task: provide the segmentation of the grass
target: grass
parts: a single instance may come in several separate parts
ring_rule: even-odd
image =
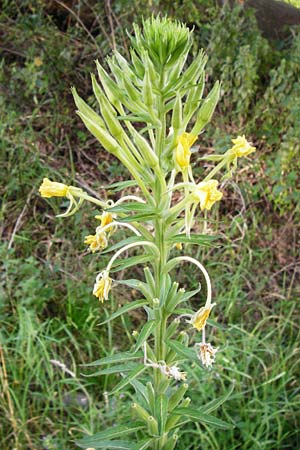
[[[89,72],[93,70],[92,60],[107,53],[114,43],[108,22],[101,21],[100,9],[93,13],[101,23],[90,29],[95,42],[75,18],[64,10],[48,11],[39,1],[34,12],[30,2],[24,2],[22,9],[7,4],[1,13],[5,52],[0,66],[1,92],[0,108],[1,190],[1,252],[0,305],[1,326],[0,335],[0,412],[2,419],[0,431],[0,447],[4,449],[30,450],[39,449],[52,450],[75,449],[74,439],[84,433],[93,433],[120,422],[128,413],[131,395],[110,397],[108,393],[119,378],[114,375],[94,376],[92,371],[82,365],[114,352],[114,348],[128,349],[132,340],[131,331],[138,328],[144,317],[139,313],[131,314],[123,322],[119,319],[100,328],[99,323],[120,304],[128,301],[136,294],[128,289],[115,288],[113,300],[102,306],[90,295],[95,272],[105,265],[105,257],[94,257],[86,252],[82,238],[94,228],[93,209],[86,206],[77,215],[64,220],[54,218],[61,210],[60,203],[46,204],[36,192],[43,176],[73,182],[103,196],[112,194],[101,187],[126,176],[117,162],[108,158],[82,128],[74,113],[69,88],[74,83],[89,96]],[[229,186],[222,207],[213,217],[212,226],[223,238],[220,248],[198,252],[191,248],[187,251],[207,264],[213,281],[216,328],[212,328],[213,340],[220,348],[214,370],[206,372],[191,366],[190,394],[195,404],[200,406],[226,393],[234,383],[234,392],[215,415],[236,425],[230,432],[196,424],[187,426],[176,449],[277,450],[300,448],[299,402],[299,315],[297,277],[299,273],[298,212],[291,203],[279,210],[275,197],[268,194],[268,178],[263,169],[275,147],[269,147],[260,136],[260,162],[238,172],[235,184]],[[228,137],[236,133],[236,122],[230,128],[219,112],[217,132],[210,129],[202,145],[210,150],[215,141],[220,149]],[[114,40],[126,43],[124,31],[132,11],[120,1],[114,5],[114,13],[120,21],[118,26],[115,19]],[[183,266],[178,274],[181,284],[196,287],[199,280]],[[207,39],[214,24],[206,22],[202,36]],[[242,123],[247,120],[237,108],[234,112]],[[146,7],[142,2],[137,2],[137,14]],[[42,66],[36,66],[33,59],[38,56],[42,59]],[[178,14],[188,7],[184,4]],[[199,300],[192,300],[196,308]],[[207,16],[214,14],[212,7]]]

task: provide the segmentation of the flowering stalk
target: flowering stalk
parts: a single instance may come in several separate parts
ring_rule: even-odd
[[[183,251],[184,244],[211,245],[211,236],[192,233],[197,213],[207,218],[207,213],[223,198],[216,175],[225,168],[223,178],[231,176],[239,157],[248,155],[255,150],[243,136],[233,140],[233,146],[224,155],[211,155],[204,158],[218,163],[204,179],[195,181],[192,170],[193,146],[198,141],[198,135],[210,121],[219,98],[220,88],[218,81],[203,101],[205,55],[201,51],[189,67],[185,68],[187,57],[192,44],[192,33],[186,26],[165,18],[152,18],[143,22],[143,30],[135,26],[135,36],[131,38],[131,61],[127,62],[117,51],[107,62],[114,77],[111,77],[97,61],[100,84],[92,76],[92,85],[100,110],[100,116],[80,98],[76,90],[72,90],[80,118],[105,149],[124,164],[140,188],[142,196],[125,195],[114,203],[95,199],[80,189],[45,179],[40,189],[42,197],[67,197],[71,203],[64,216],[72,214],[86,201],[90,201],[103,209],[102,215],[95,217],[101,221],[95,232],[84,239],[93,253],[99,253],[108,246],[116,228],[122,226],[130,235],[129,242],[118,250],[96,277],[93,293],[102,303],[108,299],[115,282],[110,273],[129,267],[131,261],[118,258],[126,251],[138,251],[133,263],[148,265],[144,268],[145,280],[122,280],[124,284],[140,291],[145,298],[119,308],[107,322],[135,308],[145,308],[148,319],[139,332],[134,332],[135,344],[129,352],[106,357],[90,365],[111,365],[110,373],[122,373],[122,378],[112,391],[112,395],[132,386],[136,393],[136,399],[132,406],[132,412],[137,422],[127,421],[126,428],[119,426],[79,440],[78,445],[85,448],[105,444],[107,448],[173,450],[180,435],[180,424],[195,420],[212,423],[210,416],[190,407],[190,398],[185,396],[188,389],[188,363],[192,361],[205,369],[213,364],[217,351],[206,339],[207,321],[213,309],[211,280],[203,264],[190,256],[173,256],[174,252]],[[196,266],[205,282],[207,294],[206,301],[201,300],[198,311],[182,313],[182,305],[200,290],[185,292],[171,277],[171,271],[182,261]],[[189,347],[190,337],[188,333],[201,333],[201,341]],[[183,197],[175,204],[173,192],[183,188]],[[145,135],[137,131],[133,125],[136,121],[144,124]],[[227,429],[230,425],[214,417],[213,424]],[[187,332],[176,332],[181,320]]]

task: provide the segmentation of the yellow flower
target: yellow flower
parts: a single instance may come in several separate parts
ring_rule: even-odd
[[[62,197],[66,196],[69,192],[69,187],[64,184],[56,182],[53,182],[47,178],[44,178],[43,181],[42,185],[40,186],[39,191],[42,197],[48,198],[55,197]]]
[[[43,65],[43,62],[41,58],[39,57],[35,57],[34,60],[34,65],[37,67],[39,67]]]
[[[232,141],[234,145],[231,149],[228,150],[228,153],[235,156],[235,157],[239,157],[248,156],[248,155],[256,150],[256,148],[250,145],[250,144],[246,139],[244,134],[243,136],[239,136],[235,139],[232,140]]]
[[[188,167],[190,163],[190,159],[191,153],[190,149],[193,144],[196,140],[197,136],[184,132],[183,134],[178,137],[177,145],[175,155],[175,159],[180,168],[183,169]]]
[[[84,243],[88,245],[89,245],[91,251],[94,253],[99,250],[102,250],[107,247],[107,241],[106,234],[107,233],[103,232],[101,233],[97,233],[94,235],[89,235],[85,237]]]
[[[113,222],[113,221],[116,216],[116,214],[112,214],[108,212],[104,211],[101,215],[96,215],[95,218],[101,221],[101,225],[100,226],[101,228]],[[111,228],[106,229],[109,231],[110,229]]]
[[[112,279],[109,277],[109,273],[106,271],[102,271],[104,272],[99,273],[96,279],[93,290],[93,295],[95,295],[103,304],[104,300],[108,300],[108,295],[111,288],[112,283]]]
[[[198,357],[201,361],[204,366],[206,367],[210,367],[215,361],[215,356],[218,350],[218,348],[214,348],[210,343],[199,343],[201,344],[196,344],[197,347],[199,347]]]
[[[205,326],[211,310],[215,304],[215,303],[208,307],[204,307],[200,308],[198,312],[195,313],[190,322],[193,326],[195,328],[199,331],[201,331]]]
[[[193,193],[196,200],[200,205],[201,210],[205,209],[210,210],[214,203],[222,199],[223,193],[217,190],[218,182],[217,180],[210,180],[208,181],[204,181],[197,184],[195,189]]]

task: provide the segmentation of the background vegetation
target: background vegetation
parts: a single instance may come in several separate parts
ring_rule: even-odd
[[[54,218],[61,206],[40,198],[37,191],[43,176],[75,184],[98,195],[118,198],[118,194],[102,188],[127,176],[118,162],[105,154],[76,117],[69,87],[75,84],[83,98],[91,96],[90,72],[94,71],[94,58],[102,59],[116,47],[126,56],[129,44],[126,29],[131,32],[133,20],[139,23],[143,15],[160,12],[182,20],[194,28],[195,49],[202,47],[208,52],[207,89],[217,79],[222,80],[222,97],[213,121],[201,138],[199,155],[215,150],[222,153],[237,134],[245,134],[257,147],[256,156],[239,170],[234,180],[226,185],[224,200],[212,216],[211,229],[222,236],[222,246],[196,255],[192,248],[187,251],[204,261],[212,277],[217,306],[214,311],[217,322],[213,338],[220,351],[213,371],[193,369],[190,381],[191,396],[198,406],[227,391],[229,385],[235,380],[235,389],[230,399],[218,411],[218,416],[236,425],[231,432],[195,425],[184,430],[178,449],[275,450],[300,448],[299,387],[299,306],[296,301],[299,296],[299,195],[300,90],[299,83],[300,35],[297,29],[288,30],[280,40],[266,40],[257,27],[253,12],[238,5],[233,9],[218,6],[208,0],[157,1],[140,0],[45,2],[41,0],[14,2],[4,1],[0,17],[0,134],[2,186],[1,191],[1,255],[0,404],[0,447],[4,449],[31,450],[36,449],[63,450],[75,449],[74,439],[84,432],[91,433],[118,422],[128,411],[131,392],[125,397],[111,397],[107,394],[118,379],[114,376],[96,376],[81,365],[112,352],[114,348],[128,348],[132,339],[129,330],[138,329],[144,316],[136,314],[105,327],[97,326],[112,310],[136,296],[134,291],[116,289],[113,300],[101,306],[91,294],[94,274],[105,265],[105,256],[90,256],[83,244],[83,237],[95,228],[93,208],[85,207],[75,216],[62,220]],[[199,280],[183,267],[177,275],[182,284],[196,287]],[[204,169],[196,162],[198,178]]]

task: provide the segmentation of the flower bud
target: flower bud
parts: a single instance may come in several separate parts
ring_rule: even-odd
[[[132,405],[132,409],[137,416],[139,418],[145,422],[148,423],[149,418],[151,417],[149,413],[140,405],[136,403],[133,403]]]
[[[171,126],[172,126],[174,130],[179,130],[182,126],[182,102],[180,93],[177,93],[172,115]]]
[[[172,411],[182,400],[188,388],[188,384],[186,383],[184,383],[180,385],[180,386],[172,395],[169,400],[169,410]]]
[[[111,134],[118,139],[120,136],[124,135],[124,131],[118,119],[116,119],[117,114],[106,97],[101,90],[99,85],[96,80],[95,76],[92,73],[92,80],[93,90],[96,98],[99,104],[102,116],[104,119]]]
[[[88,117],[81,112],[79,110],[77,113],[81,118],[87,128],[98,140],[107,151],[117,156],[121,149],[121,148],[115,139],[113,139],[111,135],[103,128],[102,128]]]
[[[198,135],[202,130],[210,121],[216,106],[219,99],[220,91],[220,83],[217,81],[212,89],[204,101],[198,113],[196,122],[190,134]]]
[[[72,87],[71,90],[75,103],[79,111],[83,113],[85,116],[89,118],[100,126],[100,127],[105,128],[105,126],[104,122],[100,116],[79,96],[75,87]]]
[[[148,430],[150,435],[158,435],[158,425],[157,421],[153,416],[149,416],[148,419]]]
[[[151,111],[154,103],[154,101],[152,89],[152,85],[150,77],[149,71],[146,67],[145,71],[145,75],[144,75],[142,92],[143,98],[144,103],[150,111],[149,112]]]

